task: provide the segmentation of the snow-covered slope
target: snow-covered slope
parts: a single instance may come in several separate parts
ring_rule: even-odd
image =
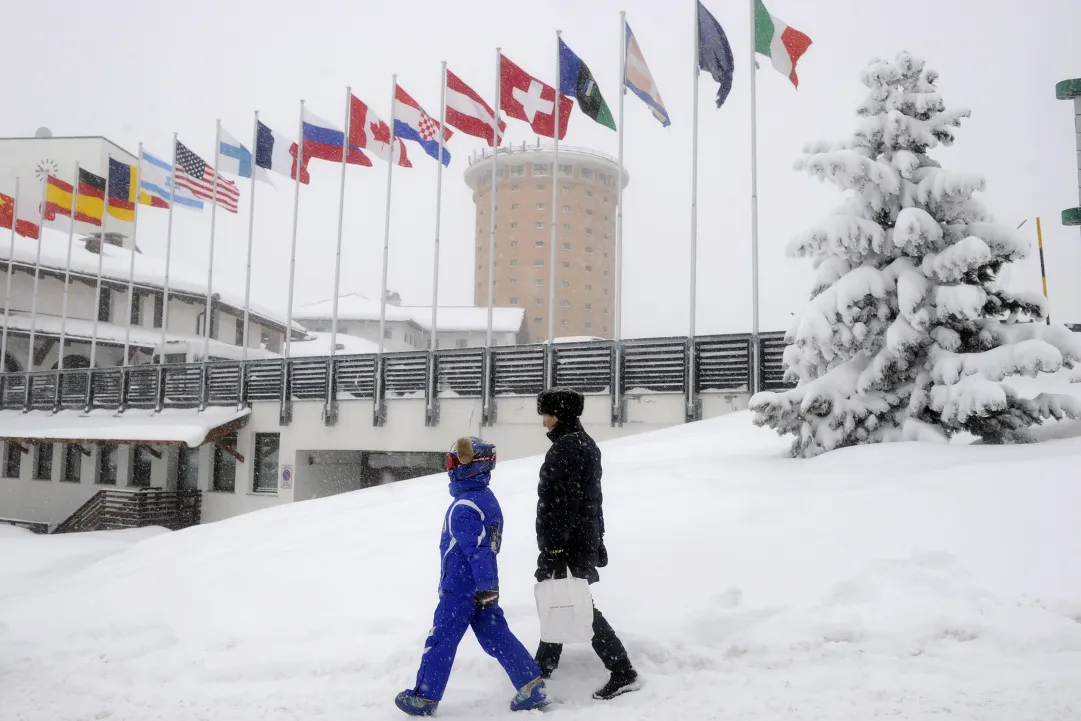
[[[562,719],[816,719],[864,721],[872,717],[986,719],[1077,719],[1081,713],[1081,437],[1014,447],[906,444],[853,448],[805,461],[785,457],[787,443],[741,414],[605,444],[605,510],[611,563],[594,589],[597,602],[623,638],[647,682],[643,691],[603,704],[588,696],[606,675],[589,647],[569,647],[550,688],[560,703],[544,715]],[[439,525],[448,500],[444,478],[433,477],[272,509],[181,532],[123,539],[127,550],[60,566],[58,545],[73,539],[0,533],[0,717],[7,719],[305,719],[399,719],[392,695],[411,684],[436,600]],[[499,464],[494,483],[508,520],[500,563],[504,604],[513,629],[532,648],[538,632],[532,598],[534,489],[537,458]],[[506,718],[512,689],[498,666],[466,635],[439,716],[460,719]],[[35,553],[50,556],[52,566],[33,576],[24,569]]]

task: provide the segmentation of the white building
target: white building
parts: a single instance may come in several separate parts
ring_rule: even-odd
[[[432,306],[403,306],[397,293],[388,293],[384,334],[386,351],[429,350],[432,328]],[[472,348],[485,346],[488,317],[487,307],[459,306],[439,306],[437,310],[437,348]],[[337,331],[378,343],[381,310],[379,301],[355,293],[339,296]],[[493,309],[492,327],[493,331],[492,346],[514,345],[524,341],[524,309],[516,307],[498,307]],[[310,331],[330,332],[334,307],[331,299],[297,307],[294,311],[294,319]]]

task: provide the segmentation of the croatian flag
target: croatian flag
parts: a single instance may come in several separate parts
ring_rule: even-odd
[[[223,128],[219,128],[219,134],[218,169],[223,172],[227,172],[245,178],[251,178],[254,170],[256,180],[272,184],[267,173],[261,167],[253,166],[253,160],[252,153],[238,140]]]
[[[351,96],[350,127],[349,137],[351,146],[367,149],[381,159],[405,167],[413,167],[407,155],[404,143],[392,130],[391,126],[380,118],[364,103],[354,96]]]
[[[255,156],[255,164],[260,168],[281,174],[292,179],[296,180],[296,160],[298,152],[298,144],[290,138],[274,131],[260,121],[257,130],[257,142]],[[306,184],[310,183],[310,176],[305,164],[301,167],[300,182]]]
[[[440,123],[428,115],[410,95],[399,86],[396,86],[396,96],[394,106],[394,121],[395,135],[400,138],[416,142],[422,146],[426,153],[435,159],[439,159],[439,139]],[[447,128],[442,129],[444,147],[442,161],[445,166],[449,165],[450,155],[445,146],[453,133]]]
[[[305,108],[303,115],[303,166],[306,167],[309,159],[316,158],[341,163],[343,153],[344,133],[332,123],[319,117]],[[372,167],[372,162],[364,154],[356,144],[351,142],[346,163]]]

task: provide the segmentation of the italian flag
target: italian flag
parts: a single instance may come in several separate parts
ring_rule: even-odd
[[[755,0],[755,49],[757,53],[770,57],[774,68],[789,78],[798,89],[798,78],[796,72],[797,61],[809,47],[812,41],[807,35],[786,25],[783,21],[769,13],[761,0]]]

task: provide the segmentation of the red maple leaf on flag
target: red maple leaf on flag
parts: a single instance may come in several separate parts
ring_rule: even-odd
[[[369,126],[372,138],[378,142],[388,145],[391,143],[391,134],[389,125],[385,122],[381,121],[369,123]]]

